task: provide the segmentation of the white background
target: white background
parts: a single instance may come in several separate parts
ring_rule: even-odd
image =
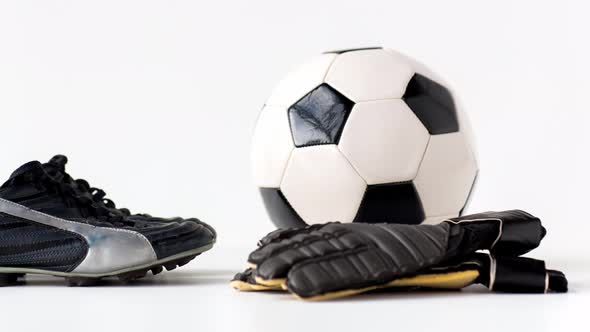
[[[27,286],[0,288],[0,319],[4,330],[151,330],[310,330],[451,330],[585,330],[589,328],[584,316],[590,303],[590,250],[587,245],[590,229],[587,210],[590,179],[589,142],[590,59],[588,5],[583,1],[353,1],[143,1],[1,1],[0,6],[0,172],[6,179],[12,170],[28,160],[45,161],[58,152],[70,157],[69,172],[103,189],[121,206],[162,216],[197,216],[215,226],[220,234],[217,246],[186,267],[130,287],[66,288],[60,279],[34,278]],[[549,231],[542,247],[532,254],[569,273],[570,294],[539,296],[490,294],[476,290],[461,293],[364,296],[346,301],[315,304],[300,303],[287,296],[235,293],[226,282],[236,272],[259,237],[273,229],[249,176],[249,141],[258,111],[279,79],[296,64],[325,50],[378,45],[390,47],[421,60],[451,82],[466,106],[478,139],[481,173],[470,211],[521,208],[541,217]]]

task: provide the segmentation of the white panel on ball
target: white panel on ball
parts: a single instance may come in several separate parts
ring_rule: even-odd
[[[327,83],[350,99],[355,102],[384,99],[401,98],[405,91],[406,87],[414,72],[410,64],[401,57],[397,58],[382,49],[374,49],[372,50],[364,50],[340,54],[334,61],[325,79]]]
[[[414,180],[430,138],[428,131],[403,100],[399,99],[383,100],[357,103],[349,116],[340,139],[339,148],[368,184],[379,184]]]
[[[429,224],[431,225],[438,224],[445,220],[456,217],[458,216],[458,212],[457,214],[451,215],[441,216],[427,217],[423,222],[423,224]]]
[[[395,50],[389,49],[384,49],[396,59],[404,59],[399,61],[405,61],[410,64],[414,72],[426,77],[442,85],[446,87],[444,88],[450,89],[448,83],[440,76],[438,74],[422,63],[406,55]]]
[[[279,83],[267,101],[265,105],[276,105],[288,107],[292,105],[316,87],[323,83],[327,72],[336,56],[335,54],[322,54],[301,65],[290,73],[282,80]]]
[[[320,145],[302,148],[296,148],[292,153],[281,184],[281,190],[291,205],[301,218],[309,224],[322,223],[331,221],[352,222],[358,210],[366,188],[366,184],[361,178],[335,145]]]
[[[294,146],[289,125],[287,109],[283,107],[265,106],[261,112],[257,123],[252,142],[251,162],[253,178],[256,185],[260,187],[278,188],[281,182],[289,158]]]
[[[477,165],[465,136],[462,132],[431,136],[425,155],[414,183],[420,197],[426,216],[458,215],[468,197],[477,172]]]
[[[476,160],[478,159],[478,155],[476,138],[468,115],[464,110],[463,104],[460,99],[455,95],[454,98],[456,105],[457,116],[459,124],[460,131],[464,134],[466,140]]]

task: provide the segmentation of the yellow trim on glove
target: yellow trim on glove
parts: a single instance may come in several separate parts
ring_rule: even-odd
[[[252,284],[247,282],[236,280],[234,280],[230,282],[230,286],[237,290],[242,291],[274,291],[283,290],[283,288],[279,286],[278,287],[274,287],[257,284]]]
[[[385,284],[357,289],[352,289],[333,292],[306,298],[300,297],[294,294],[295,297],[307,301],[315,301],[330,300],[360,294],[379,289],[402,287],[423,287],[443,289],[460,289],[472,284],[478,277],[480,273],[476,270],[468,270],[464,271],[436,274],[425,274],[407,278],[397,279]],[[240,291],[274,291],[287,290],[287,279],[271,279],[267,280],[255,276],[256,284],[235,280],[230,283],[232,287]]]
[[[306,298],[303,298],[295,294],[292,295],[302,300],[309,301],[314,301],[331,300],[363,293],[379,289],[401,287],[424,287],[446,289],[461,289],[473,283],[479,275],[478,270],[465,270],[467,271],[454,272],[442,274],[430,274],[420,275],[409,278],[398,279],[382,285],[366,287],[367,288],[345,290],[333,292]]]

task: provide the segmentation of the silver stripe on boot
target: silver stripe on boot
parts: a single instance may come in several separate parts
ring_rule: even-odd
[[[82,262],[71,272],[83,274],[103,274],[156,261],[157,257],[150,243],[145,236],[137,232],[125,229],[95,226],[63,219],[39,212],[13,202],[0,198],[0,212],[17,217],[79,234],[86,239],[89,248],[88,253]]]

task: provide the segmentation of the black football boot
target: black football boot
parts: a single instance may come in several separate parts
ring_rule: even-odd
[[[25,274],[41,274],[65,277],[71,285],[92,285],[102,278],[113,277],[126,281],[142,277],[150,270],[154,275],[165,269],[170,270],[187,263],[199,254],[212,248],[216,238],[214,231],[203,223],[183,220],[168,222],[146,221],[139,218],[130,218],[116,209],[96,200],[91,194],[82,191],[65,173],[53,172],[37,161],[32,161],[18,168],[0,188],[0,284],[12,283]]]

